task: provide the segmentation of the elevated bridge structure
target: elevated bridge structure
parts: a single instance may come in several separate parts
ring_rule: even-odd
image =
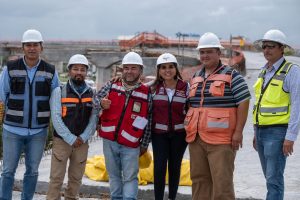
[[[41,57],[47,61],[55,65],[59,73],[61,73],[66,70],[66,66],[70,57],[75,54],[84,54],[88,59],[92,68],[96,74],[96,85],[98,89],[113,76],[115,75],[117,66],[121,64],[121,61],[124,56],[129,50],[121,50],[118,41],[46,41],[43,45],[44,49]],[[142,56],[145,66],[144,75],[155,75],[155,66],[157,57],[162,53],[169,52],[174,54],[178,59],[180,66],[194,66],[199,64],[197,53],[193,48],[191,49],[185,48],[186,55],[174,47],[169,48],[136,48],[130,49],[136,51]],[[12,41],[0,41],[0,67],[5,65],[8,60],[17,58],[23,55],[22,47],[20,42]],[[195,53],[187,53],[195,51]]]

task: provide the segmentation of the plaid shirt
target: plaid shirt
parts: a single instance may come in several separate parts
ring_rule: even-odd
[[[149,91],[148,98],[148,106],[149,104],[148,111],[148,117],[147,115],[148,122],[146,128],[144,129],[144,133],[141,139],[141,141],[140,146],[143,148],[148,148],[148,146],[151,141],[151,133],[152,115],[152,101],[151,94]],[[93,100],[93,106],[100,111],[102,110],[101,104],[100,103],[102,99],[103,98],[109,94],[112,84],[113,83],[109,81],[94,95]]]

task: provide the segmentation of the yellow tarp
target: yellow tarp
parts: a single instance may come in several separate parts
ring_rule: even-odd
[[[108,174],[105,167],[105,162],[103,154],[102,156],[95,156],[91,158],[90,157],[87,161],[85,172],[85,175],[90,179],[97,181],[108,181]],[[140,186],[141,185],[146,185],[153,182],[154,177],[153,176],[153,160],[152,160],[150,165],[148,168],[142,169],[140,168],[138,176]],[[190,165],[189,160],[184,159],[182,162],[181,168],[181,172],[180,181],[179,185],[184,186],[191,186],[192,183],[190,179]],[[166,180],[166,184],[168,181],[168,175],[167,173]]]

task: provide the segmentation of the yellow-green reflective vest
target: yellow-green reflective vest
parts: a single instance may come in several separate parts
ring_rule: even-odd
[[[283,86],[286,75],[292,65],[292,63],[287,62],[284,60],[280,67],[271,79],[267,84],[265,88],[263,88],[264,76],[266,72],[266,69],[262,70],[262,71],[259,75],[258,79],[254,85],[255,100],[255,104],[253,110],[253,123],[258,126],[279,125],[287,125],[289,121],[290,115],[290,94],[283,90]]]

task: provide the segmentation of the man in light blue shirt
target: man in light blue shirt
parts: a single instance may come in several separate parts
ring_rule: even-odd
[[[11,199],[15,173],[22,152],[24,152],[26,169],[23,180],[22,199],[28,200],[33,198],[38,178],[38,168],[42,157],[45,144],[47,137],[47,132],[50,116],[50,108],[49,101],[52,90],[59,86],[59,82],[58,75],[54,66],[41,59],[40,55],[43,49],[43,41],[41,33],[36,30],[31,29],[24,32],[22,39],[22,48],[24,53],[24,57],[8,62],[0,77],[0,101],[4,102],[5,106],[5,112],[3,130],[3,168],[0,181],[0,199]]]
[[[292,48],[287,44],[285,34],[278,30],[269,30],[265,34],[263,39],[256,41],[263,50],[264,56],[267,61],[260,74],[257,81],[254,86],[256,100],[253,112],[254,128],[255,135],[253,141],[253,146],[258,152],[263,172],[266,179],[267,191],[266,200],[283,200],[284,196],[284,172],[287,156],[292,155],[293,151],[294,142],[297,138],[300,127],[300,67],[287,61],[286,61],[283,55],[285,49]]]
[[[89,67],[87,58],[83,55],[77,54],[70,58],[68,65],[69,75],[69,80],[64,86],[58,87],[52,92],[50,100],[51,114],[51,118],[54,126],[51,164],[50,181],[47,194],[47,200],[54,200],[61,199],[61,191],[66,171],[68,171],[68,183],[64,193],[65,199],[77,199],[87,159],[88,149],[88,140],[95,132],[98,119],[98,110],[92,108],[92,99],[94,92],[85,82],[86,75]],[[67,168],[68,161],[69,163]]]

